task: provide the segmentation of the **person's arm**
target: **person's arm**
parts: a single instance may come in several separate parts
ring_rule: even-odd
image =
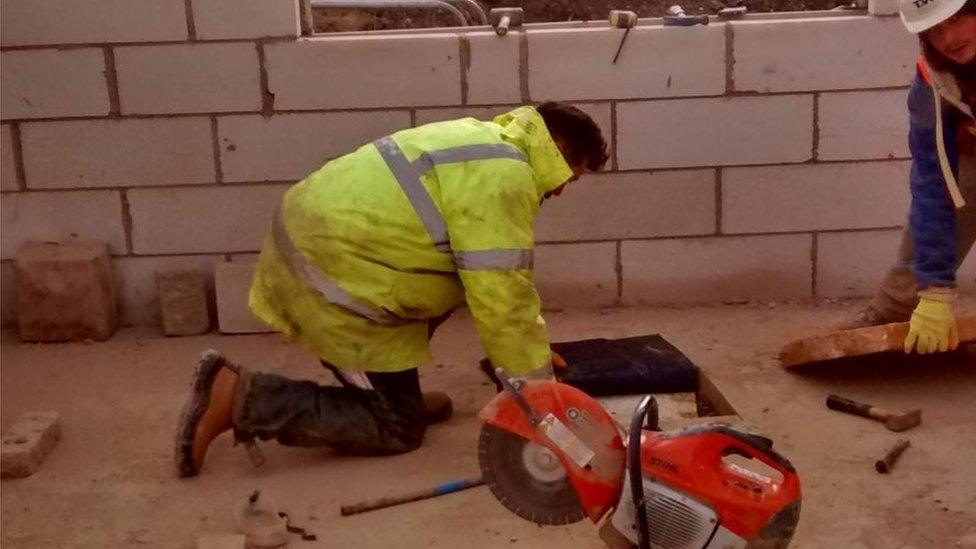
[[[956,119],[947,113],[936,113],[933,89],[916,76],[909,93],[910,128],[909,133],[909,147],[913,158],[910,176],[910,185],[912,200],[908,226],[915,251],[911,267],[916,277],[920,300],[911,317],[909,331],[904,343],[904,352],[909,353],[914,350],[923,354],[944,351],[958,347],[958,335],[955,315],[952,307],[956,264],[956,219],[954,206],[948,191],[938,154],[936,116],[942,115],[946,154],[952,163],[956,161]]]
[[[482,345],[493,365],[503,368],[512,375],[525,374],[550,363],[550,351],[546,325],[540,313],[541,303],[533,282],[533,225],[539,206],[535,190],[534,174],[526,164],[515,161],[495,161],[490,168],[481,167],[477,177],[468,181],[471,187],[452,194],[451,202],[445,205],[445,214],[458,272]]]
[[[944,179],[937,151],[934,90],[917,75],[910,89],[908,103],[910,116],[909,147],[913,159],[910,174],[911,206],[909,220],[909,229],[914,248],[914,256],[911,267],[920,290],[933,286],[950,287],[955,285],[956,249],[955,210]],[[950,116],[944,116],[943,125],[947,155],[952,162],[956,159],[955,146],[956,121]]]

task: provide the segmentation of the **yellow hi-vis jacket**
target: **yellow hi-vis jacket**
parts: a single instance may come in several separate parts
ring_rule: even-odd
[[[417,367],[429,362],[427,319],[441,316],[466,300],[483,346],[492,363],[514,374],[529,372],[546,364],[550,357],[549,342],[532,276],[533,226],[543,195],[569,180],[572,173],[535,108],[521,107],[487,122],[469,118],[426,125],[398,132],[329,162],[287,191],[261,251],[250,292],[250,308],[259,318],[321,358],[341,368],[365,371],[394,371]]]

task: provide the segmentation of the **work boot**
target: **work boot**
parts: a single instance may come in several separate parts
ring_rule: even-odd
[[[863,308],[852,318],[842,322],[835,326],[834,330],[839,331],[870,327],[882,325],[899,321],[896,319],[892,319],[885,316],[870,304]]]
[[[182,478],[196,476],[202,467],[207,449],[214,438],[233,427],[233,406],[238,377],[237,371],[216,351],[208,350],[201,357],[194,375],[192,390],[182,412],[176,442],[176,461],[178,476]]]
[[[435,392],[427,392],[423,393],[424,419],[428,425],[445,421],[451,418],[453,413],[453,406],[452,401],[448,395],[442,392],[433,391]]]

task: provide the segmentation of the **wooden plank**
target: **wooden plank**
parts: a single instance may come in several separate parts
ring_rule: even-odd
[[[864,328],[834,332],[830,334],[799,339],[785,346],[779,354],[780,363],[785,369],[815,362],[883,353],[903,350],[904,340],[909,330],[909,322],[902,322]],[[976,343],[976,317],[960,317],[957,319],[961,344]]]

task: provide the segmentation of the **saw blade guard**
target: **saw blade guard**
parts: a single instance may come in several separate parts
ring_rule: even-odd
[[[596,400],[576,388],[553,381],[527,381],[520,386],[519,393],[543,423],[555,421],[558,428],[566,427],[589,452],[583,453],[588,459],[581,459],[578,446],[569,451],[544,433],[545,427],[534,426],[510,394],[506,392],[499,393],[479,412],[478,417],[489,425],[514,434],[547,448],[558,458],[575,490],[586,516],[596,524],[616,502],[622,489],[625,461],[625,450],[619,429],[611,416]]]

